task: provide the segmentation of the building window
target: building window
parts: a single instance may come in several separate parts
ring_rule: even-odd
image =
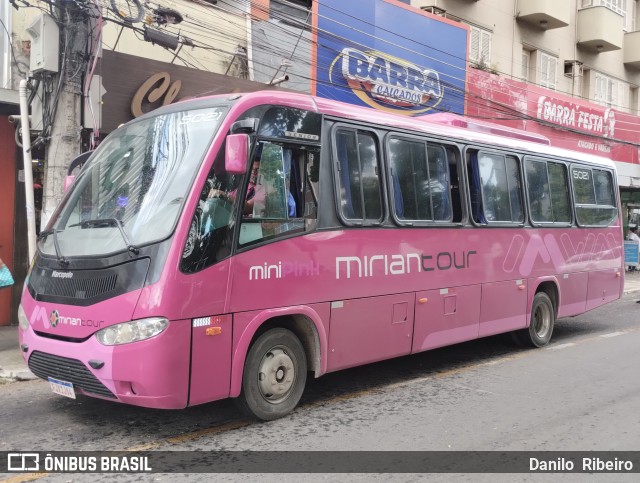
[[[538,61],[539,59],[539,65],[540,79],[539,84],[543,87],[554,89],[556,88],[556,74],[558,61],[557,57],[552,56],[543,52],[539,52]]]
[[[595,85],[593,101],[598,104],[620,110],[629,111],[630,93],[630,84],[609,77],[595,71]]]
[[[604,6],[609,9],[621,15],[624,15],[625,7],[628,0],[582,0],[582,8],[585,8],[597,6]]]
[[[624,21],[623,30],[627,32],[632,32],[636,31],[636,14],[637,0],[626,0],[627,4],[623,15],[624,17]]]
[[[523,49],[522,53],[521,76],[522,80],[527,81],[529,80],[529,76],[531,59],[531,51]]]
[[[305,24],[309,28],[310,20],[311,0],[272,0],[270,3],[270,8],[269,12],[271,20],[279,21],[283,23],[297,27],[300,27]]]
[[[491,37],[492,35],[490,31],[474,26],[470,25],[470,41],[469,60],[473,63],[480,67],[490,67],[491,51]]]
[[[638,0],[582,0],[581,7],[584,8],[599,6],[603,6],[622,16],[623,16],[623,30],[629,32],[635,31],[636,1]]]

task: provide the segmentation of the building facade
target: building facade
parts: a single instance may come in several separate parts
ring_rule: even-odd
[[[640,84],[640,33],[637,29],[637,0],[413,0],[411,4],[431,14],[468,25],[470,30],[468,57],[468,91],[475,96],[467,102],[467,115],[492,118],[497,122],[541,133],[550,138],[553,144],[580,151],[593,152],[609,157],[616,162],[624,214],[629,215],[628,206],[640,204],[640,164],[639,160],[640,130],[640,102],[638,91]]]

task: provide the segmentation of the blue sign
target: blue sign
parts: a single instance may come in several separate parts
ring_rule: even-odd
[[[408,7],[394,1],[380,0],[360,0],[356,2],[346,2],[342,0],[325,0],[317,3],[317,63],[315,92],[318,96],[405,115],[418,116],[442,111],[464,114],[468,27],[432,17],[414,7]]]
[[[639,264],[639,243],[636,241],[625,241],[624,244],[625,264],[630,265],[635,265]]]

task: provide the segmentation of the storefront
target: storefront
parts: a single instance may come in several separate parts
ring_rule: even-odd
[[[97,71],[101,74],[105,93],[102,99],[102,134],[111,132],[121,124],[155,108],[175,102],[181,99],[206,94],[210,95],[253,91],[274,88],[260,83],[157,61],[106,50],[103,52],[102,67]]]
[[[16,314],[27,265],[25,205],[19,201],[24,199],[24,180],[22,168],[22,157],[15,141],[15,126],[9,122],[9,116],[19,114],[18,95],[16,91],[0,89],[0,239],[0,257],[12,272],[16,283],[13,287],[0,289],[0,326],[17,324]]]

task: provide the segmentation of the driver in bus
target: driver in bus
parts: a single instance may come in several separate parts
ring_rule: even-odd
[[[260,160],[257,159],[253,162],[243,210],[243,215],[248,217],[252,216],[257,182],[260,165]],[[225,199],[232,203],[234,202],[237,195],[237,189],[228,192],[213,188],[209,191],[208,198],[217,198]],[[296,204],[291,192],[287,189],[287,208],[289,217],[296,217]]]
[[[243,210],[243,214],[247,216],[251,215],[253,211],[255,193],[255,189],[259,168],[259,160],[255,160],[252,165],[247,193]],[[213,188],[209,191],[208,198],[218,198],[225,199],[232,203],[234,202],[237,195],[237,189],[228,192]]]

